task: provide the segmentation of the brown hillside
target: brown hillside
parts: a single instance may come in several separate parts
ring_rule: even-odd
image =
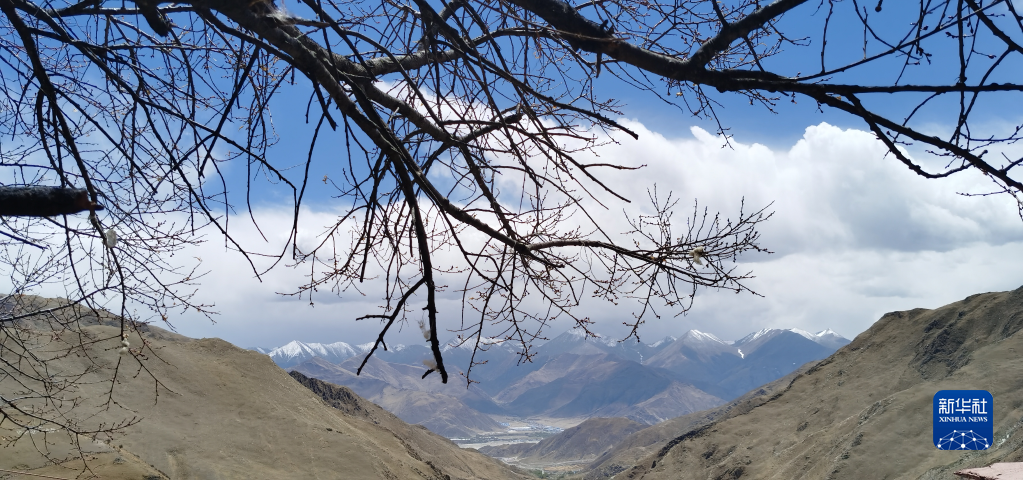
[[[742,415],[771,399],[776,392],[786,388],[794,378],[816,364],[815,362],[803,366],[795,372],[752,391],[725,405],[677,417],[645,428],[629,435],[614,444],[613,448],[601,455],[588,466],[585,478],[592,480],[610,478],[636,464],[645,457],[659,451],[670,441],[675,438],[719,420],[733,416]]]
[[[1023,288],[1012,292],[980,294],[935,310],[920,309],[887,314],[851,343],[792,381],[789,387],[770,400],[744,414],[728,418],[683,435],[617,478],[678,478],[682,471],[687,478],[783,478],[824,479],[829,478],[946,479],[957,469],[1023,460],[1023,419],[1023,333]],[[937,391],[947,389],[984,389],[994,394],[995,442],[988,451],[938,451],[932,444],[932,397]]]
[[[145,469],[173,479],[334,478],[418,478],[511,479],[524,477],[498,462],[474,451],[460,449],[450,442],[419,427],[410,426],[359,399],[348,412],[333,408],[274,364],[268,356],[240,349],[218,339],[191,340],[153,328],[148,336],[155,353],[142,363],[161,381],[160,388],[128,362],[122,366],[112,395],[119,405],[106,411],[95,406],[104,399],[109,383],[82,384],[80,393],[86,404],[77,412],[97,414],[90,421],[112,421],[137,416],[142,420],[108,443],[138,456],[135,473],[123,478],[144,478]],[[106,339],[88,347],[99,370],[83,379],[87,381],[108,378],[117,360],[118,329],[109,325],[84,326],[83,332],[91,338]],[[33,469],[43,464],[39,456],[7,455],[14,450],[0,450],[0,468]],[[85,358],[71,355],[52,367],[76,369]],[[96,462],[112,462],[109,446],[100,446]],[[0,380],[0,392],[14,392],[15,387]],[[32,448],[23,441],[14,448]],[[74,472],[62,476],[73,479]]]
[[[359,376],[345,368],[352,363],[337,365],[316,358],[293,367],[293,371],[337,385],[345,385],[353,390],[357,390],[361,396],[393,413],[406,422],[423,425],[438,434],[448,438],[469,438],[479,434],[503,431],[501,426],[489,416],[469,407],[457,397],[437,392],[420,390],[413,387],[419,384],[431,385],[421,381],[421,366],[416,371],[404,372],[398,368],[412,370],[411,366],[391,364],[372,357],[367,364],[368,368]],[[470,395],[464,384],[458,386],[452,382],[441,391]]]

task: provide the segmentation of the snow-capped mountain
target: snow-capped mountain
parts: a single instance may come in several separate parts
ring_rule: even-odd
[[[687,364],[691,359],[705,362],[722,354],[742,361],[763,345],[774,341],[775,337],[794,334],[833,352],[851,341],[829,329],[814,333],[795,328],[788,329],[766,328],[734,341],[725,341],[709,333],[691,329],[679,337],[669,336],[648,344],[632,339],[622,342],[617,339],[600,335],[593,337],[578,329],[571,329],[535,348],[540,357],[552,357],[567,353],[580,355],[609,354],[644,364],[654,363],[663,368]],[[343,342],[327,344],[294,341],[277,348],[255,347],[251,349],[270,356],[281,368],[288,368],[317,356],[332,363],[340,363],[353,356],[366,354],[374,346],[372,342],[353,345]],[[374,355],[386,361],[418,365],[420,360],[429,356],[426,345],[389,345],[388,351],[379,348]],[[517,354],[519,347],[515,342],[508,342],[498,338],[483,338],[487,357],[504,357]],[[476,342],[470,341],[456,347],[453,340],[444,344],[443,353],[455,360],[472,351]]]
[[[851,342],[829,328],[815,334],[796,328],[786,329],[766,328],[734,341],[724,341],[712,334],[692,329],[679,337],[669,336],[648,344],[632,339],[620,343],[617,339],[600,335],[592,337],[577,329],[571,329],[537,347],[537,352],[542,356],[552,357],[563,353],[586,354],[610,354],[641,363],[647,363],[652,357],[665,350],[673,352],[661,356],[675,355],[684,344],[689,355],[714,355],[729,353],[743,359],[768,340],[784,333],[793,333],[833,351]],[[372,342],[353,345],[343,342],[325,344],[294,341],[278,348],[253,347],[249,349],[271,356],[280,367],[286,368],[300,363],[314,357],[320,357],[332,363],[339,363],[355,355],[368,353],[373,346]],[[407,347],[399,345],[389,345],[388,351],[379,348],[375,355],[387,361],[418,364],[417,355],[428,350],[423,346],[413,346],[408,355],[399,354]],[[517,344],[497,338],[485,338],[483,343],[490,354],[502,355],[519,351]],[[443,352],[457,355],[455,350],[471,351],[475,344],[473,340],[456,347],[453,340],[444,344]],[[417,358],[412,361],[403,358],[410,355]],[[671,350],[667,347],[676,343],[680,344]]]
[[[359,344],[354,347],[361,353],[367,353],[371,350],[374,345],[374,342],[366,342],[368,343]]]
[[[419,339],[409,346],[391,345],[377,350],[361,376],[353,376],[374,343],[338,342],[329,344],[294,342],[271,350],[263,349],[278,365],[350,387],[369,397],[378,396],[381,403],[397,409],[422,392],[453,397],[439,402],[447,405],[457,400],[460,409],[491,414],[512,415],[590,416],[625,415],[644,421],[658,421],[735,398],[759,386],[782,377],[811,361],[824,358],[849,341],[831,330],[812,333],[797,329],[765,329],[730,342],[706,332],[690,330],[677,337],[668,337],[649,343],[599,335],[592,337],[575,328],[531,349],[528,361],[520,353],[521,346],[514,341],[484,338],[485,351],[473,353],[475,338],[461,344],[450,340],[442,345],[446,367],[456,375],[472,363],[472,379],[481,383],[466,391],[465,385],[441,384],[436,375],[423,379],[424,361],[433,357],[425,341]]]
[[[738,357],[737,349],[728,342],[723,341],[714,335],[696,330],[690,330],[671,342],[667,342],[660,348],[656,354],[645,359],[643,363],[665,368],[671,365],[687,364],[693,361],[705,362],[722,355]]]
[[[301,363],[314,357],[320,357],[332,363],[340,363],[360,352],[345,342],[338,342],[329,344],[313,343],[306,343],[298,341],[293,341],[285,345],[274,349],[266,353],[282,368],[290,367]]]
[[[813,342],[830,349],[835,350],[851,342],[829,328],[817,333],[812,333],[796,328],[786,329],[766,328],[748,335],[734,342],[735,346],[748,345],[762,342],[767,338],[772,338],[784,332],[789,332],[797,334]]]
[[[728,376],[729,372],[742,366],[743,361],[738,349],[713,335],[696,330],[690,330],[643,362],[646,366],[670,372],[683,381],[723,398],[733,393],[724,391],[711,392],[719,381]]]
[[[807,362],[824,358],[850,341],[829,329],[816,334],[797,329],[764,329],[732,342],[723,341],[714,335],[694,330],[688,331],[669,346],[643,363],[648,366],[662,369],[674,373],[679,378],[721,398],[730,399],[742,394],[757,386],[784,376]]]
[[[731,344],[720,339],[714,335],[693,329],[688,331],[676,340],[676,344],[680,342],[695,348],[699,348],[702,346],[712,346],[715,350],[720,348],[722,346],[730,346]]]
[[[677,338],[673,336],[666,336],[666,337],[648,345],[652,348],[657,348],[663,346],[661,345],[666,345],[673,342],[677,340]]]
[[[850,340],[833,331],[830,329],[825,330],[815,334],[817,344],[836,350],[851,342]]]
[[[619,357],[641,363],[677,340],[673,337],[666,337],[652,344],[645,344],[633,338],[620,343],[618,339],[599,335],[595,338],[588,336],[582,331],[578,329],[571,329],[540,346],[537,350],[540,356],[552,357],[566,353],[570,353],[580,355],[607,354],[615,355]]]
[[[502,347],[508,349],[514,349],[514,342],[510,342],[502,338],[492,337],[483,337],[479,344],[480,347],[489,351],[496,347]],[[442,352],[447,352],[457,348],[459,349],[471,351],[476,347],[477,343],[474,336],[463,342],[459,342],[458,339],[454,339],[444,344],[441,348]]]

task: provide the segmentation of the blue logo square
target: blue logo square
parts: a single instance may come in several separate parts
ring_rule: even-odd
[[[936,393],[933,398],[933,441],[938,450],[985,450],[989,448],[993,439],[993,396],[986,390],[943,390]]]

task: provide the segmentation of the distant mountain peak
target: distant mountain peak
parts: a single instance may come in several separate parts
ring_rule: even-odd
[[[820,343],[828,337],[835,340],[849,342],[849,340],[829,328],[826,329],[815,334],[796,329],[791,330],[805,336],[809,335],[808,338],[818,343]]]
[[[619,344],[619,342],[613,338],[597,333],[592,335],[588,334],[583,330],[577,327],[568,330],[564,333],[551,340],[559,340],[563,342],[592,342],[604,345],[612,348]]]
[[[736,344],[741,344],[748,343],[760,338],[773,332],[782,331],[779,329],[769,328],[765,328],[753,333],[752,333],[741,339],[734,342]]]
[[[816,335],[810,332],[796,328],[792,328],[787,330],[789,331],[798,334],[812,341],[816,341],[817,337]]]
[[[467,350],[472,350],[476,348],[477,343],[474,336],[464,341],[461,341],[457,338],[446,343],[442,349],[443,353],[455,348],[461,348]],[[480,348],[486,348],[495,345],[499,346],[504,344],[508,340],[498,337],[483,337],[479,342]]]
[[[294,340],[284,345],[273,349],[266,353],[282,368],[292,366],[315,357],[320,357],[332,363],[339,363],[357,354],[356,349],[344,342],[337,342],[329,344],[309,343]]]
[[[584,330],[577,328],[573,328],[566,331],[567,334],[571,336],[576,337],[584,338],[588,336],[587,334]]]
[[[672,336],[669,335],[658,341],[648,345],[651,346],[649,347],[656,348],[666,343],[670,343],[676,341],[677,339],[676,337]]]
[[[775,328],[764,328],[741,339],[734,342],[737,346],[749,343],[766,336],[774,336],[786,332],[794,333],[814,342],[830,348],[837,348],[851,341],[843,337],[829,328],[815,334],[798,328],[783,329]]]
[[[566,332],[573,340],[594,341],[610,346],[614,346],[618,342],[610,337],[607,337],[599,333],[593,333],[593,335],[587,334],[587,332],[577,327],[567,330]]]
[[[717,337],[715,335],[699,331],[699,330],[692,329],[687,332],[682,338],[700,341],[710,341],[718,343],[725,343]]]

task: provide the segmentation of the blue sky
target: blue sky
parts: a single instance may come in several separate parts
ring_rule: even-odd
[[[734,94],[712,94],[722,105],[717,111],[732,136],[730,147],[715,134],[715,124],[668,105],[650,93],[635,91],[606,73],[598,80],[598,92],[624,101],[622,121],[640,133],[639,142],[617,134],[618,144],[598,148],[601,157],[648,167],[614,178],[632,198],[642,197],[647,188],[671,189],[684,207],[694,201],[734,216],[741,198],[754,207],[774,202],[775,218],[764,225],[762,243],[776,254],[750,257],[740,262],[757,276],[749,285],[764,296],[702,291],[688,316],[677,317],[668,309],[661,319],[650,320],[640,332],[646,342],[695,328],[731,340],[765,327],[796,327],[812,331],[830,328],[851,339],[887,311],[942,305],[978,292],[1014,289],[1023,284],[1023,273],[1015,266],[1023,254],[1023,225],[1009,197],[965,198],[956,192],[986,190],[986,179],[975,174],[934,182],[916,176],[888,155],[859,121],[841,113],[822,111],[804,98],[779,100],[777,115]],[[352,321],[356,316],[374,312],[378,294],[370,284],[362,293],[319,294],[315,303],[277,294],[294,290],[303,280],[303,271],[279,267],[258,283],[238,255],[225,251],[222,241],[211,235],[209,243],[192,251],[210,271],[199,292],[220,311],[215,325],[200,317],[184,315],[173,321],[179,332],[194,337],[217,336],[243,346],[278,346],[291,341],[362,343],[376,335],[376,324]],[[325,147],[313,165],[304,218],[308,225],[327,225],[340,208],[319,178],[338,176],[344,139],[339,130],[320,139]],[[275,124],[283,140],[272,153],[279,165],[298,165],[304,158],[311,129],[303,124],[307,93],[290,93],[272,106]],[[264,191],[255,201],[256,216],[270,239],[267,249],[279,248],[290,214],[282,207],[281,191]],[[1019,111],[1000,108],[1020,97],[1002,95],[997,102],[982,102],[975,118],[976,126],[996,133],[1021,122]],[[859,31],[845,21],[832,20],[829,67],[862,54]],[[793,49],[766,61],[784,74],[808,74],[820,69],[819,52],[811,48]],[[625,334],[620,325],[630,309],[599,304],[580,308],[598,322],[594,330],[613,336]],[[837,76],[835,81],[886,83],[898,75],[898,59]],[[787,27],[814,36],[822,26],[823,14],[807,4],[784,20]],[[956,74],[954,66],[936,50],[932,65],[911,69],[905,79],[920,82]],[[937,103],[916,119],[936,132],[948,127],[948,104]],[[910,28],[898,8],[913,8],[906,2],[890,2],[878,16],[886,28]],[[887,112],[905,111],[913,105],[886,94],[864,99],[866,104]],[[458,298],[443,295],[441,318],[457,325]],[[232,190],[244,184],[244,167],[237,165],[227,167]],[[422,341],[414,324],[391,340],[405,343]],[[257,238],[241,217],[233,220],[244,238]],[[551,328],[550,337],[571,326],[565,323]],[[1006,65],[1006,74],[1019,74],[1018,66]],[[836,9],[851,9],[851,2],[838,2]],[[924,151],[908,150],[916,158],[925,157]],[[1021,154],[1019,148],[1009,147],[1007,153]],[[613,205],[609,212],[632,207]],[[622,221],[608,214],[608,224]]]

